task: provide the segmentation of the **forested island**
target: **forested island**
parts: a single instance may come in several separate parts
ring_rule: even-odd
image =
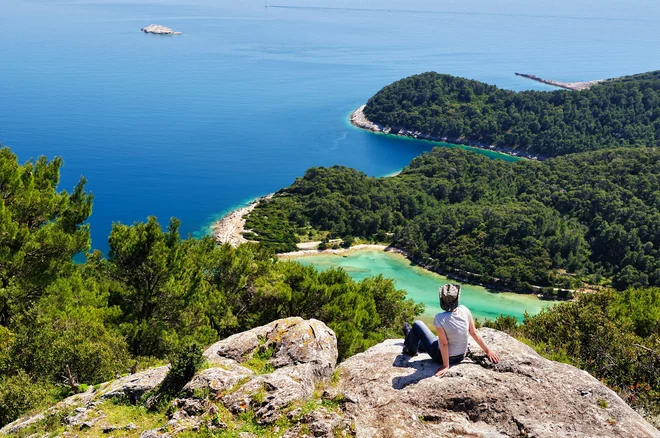
[[[408,77],[385,87],[370,99],[364,109],[364,114],[370,122],[386,127],[385,132],[402,132],[421,138],[436,139],[498,149],[517,154],[547,158],[571,153],[618,147],[647,147],[660,145],[660,71],[656,71],[604,81],[582,91],[530,91],[516,92],[503,89],[477,81],[431,72]]]

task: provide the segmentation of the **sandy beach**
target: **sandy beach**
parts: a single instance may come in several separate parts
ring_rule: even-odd
[[[407,137],[421,140],[434,141],[467,146],[488,150],[520,158],[524,158],[532,160],[542,160],[546,158],[537,154],[531,154],[521,151],[495,146],[473,141],[463,138],[437,137],[417,131],[406,130],[405,128],[391,127],[387,127],[371,122],[364,113],[365,105],[363,105],[350,114],[350,122],[355,126],[362,129],[377,133]]]
[[[262,200],[272,198],[273,193],[252,202],[247,206],[235,210],[229,213],[213,225],[213,236],[218,244],[228,243],[234,247],[238,246],[239,244],[249,242],[243,236],[246,221],[245,216],[251,212]]]

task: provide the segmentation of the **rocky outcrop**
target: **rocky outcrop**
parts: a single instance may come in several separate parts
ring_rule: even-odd
[[[470,350],[477,353],[455,366],[442,378],[432,377],[439,367],[425,354],[411,358],[400,354],[403,342],[394,340],[387,341],[349,359],[339,367],[341,377],[339,390],[356,402],[347,405],[347,411],[355,420],[358,437],[412,437],[431,436],[454,437],[660,437],[660,433],[629,407],[614,393],[589,374],[574,367],[544,359],[532,349],[503,333],[489,329],[480,329],[479,333],[488,345],[499,353],[502,360],[496,365],[489,363],[477,345],[471,342]]]
[[[143,31],[141,32],[162,35],[181,35],[181,32],[177,32],[167,27],[160,25],[152,24],[140,30]]]
[[[573,367],[544,359],[528,347],[503,333],[488,329],[479,329],[483,338],[503,358],[499,364],[490,364],[476,345],[471,344],[472,354],[442,378],[433,377],[438,367],[425,353],[412,358],[401,354],[402,340],[388,340],[350,358],[336,368],[337,350],[335,333],[320,321],[288,318],[232,336],[206,349],[207,366],[193,377],[168,407],[165,421],[162,412],[149,421],[141,421],[139,417],[118,420],[110,410],[119,403],[141,403],[165,377],[169,367],[161,367],[121,378],[65,400],[42,414],[19,420],[0,430],[0,434],[29,434],[40,436],[53,431],[46,428],[56,417],[66,436],[127,431],[141,437],[173,437],[185,431],[227,432],[231,436],[254,436],[254,430],[283,437],[532,437],[660,437],[660,433],[631,409],[614,393],[588,374]]]

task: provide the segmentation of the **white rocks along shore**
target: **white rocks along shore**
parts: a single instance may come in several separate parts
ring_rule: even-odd
[[[364,112],[366,105],[362,105],[350,115],[350,122],[355,126],[362,129],[377,133],[395,135],[422,140],[435,141],[468,146],[497,152],[516,157],[534,160],[541,160],[546,158],[537,154],[531,154],[521,151],[473,141],[463,138],[438,137],[418,131],[414,131],[399,127],[389,127],[380,125],[373,122],[368,119]]]
[[[245,231],[246,216],[263,200],[272,198],[273,193],[252,202],[247,206],[235,210],[229,213],[213,225],[213,236],[218,244],[228,243],[234,247],[249,241],[242,236]]]

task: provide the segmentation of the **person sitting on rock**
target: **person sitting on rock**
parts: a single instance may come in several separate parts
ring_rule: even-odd
[[[439,289],[440,306],[445,312],[438,313],[433,320],[438,336],[434,336],[430,329],[421,321],[415,321],[412,327],[406,322],[404,326],[405,339],[404,343],[403,354],[414,356],[418,351],[426,351],[432,359],[442,365],[434,376],[442,377],[446,374],[450,366],[461,362],[465,357],[468,346],[468,332],[486,354],[490,361],[497,364],[500,359],[497,353],[489,349],[476,331],[473,318],[470,311],[466,306],[458,304],[461,290],[461,285],[446,284]]]

